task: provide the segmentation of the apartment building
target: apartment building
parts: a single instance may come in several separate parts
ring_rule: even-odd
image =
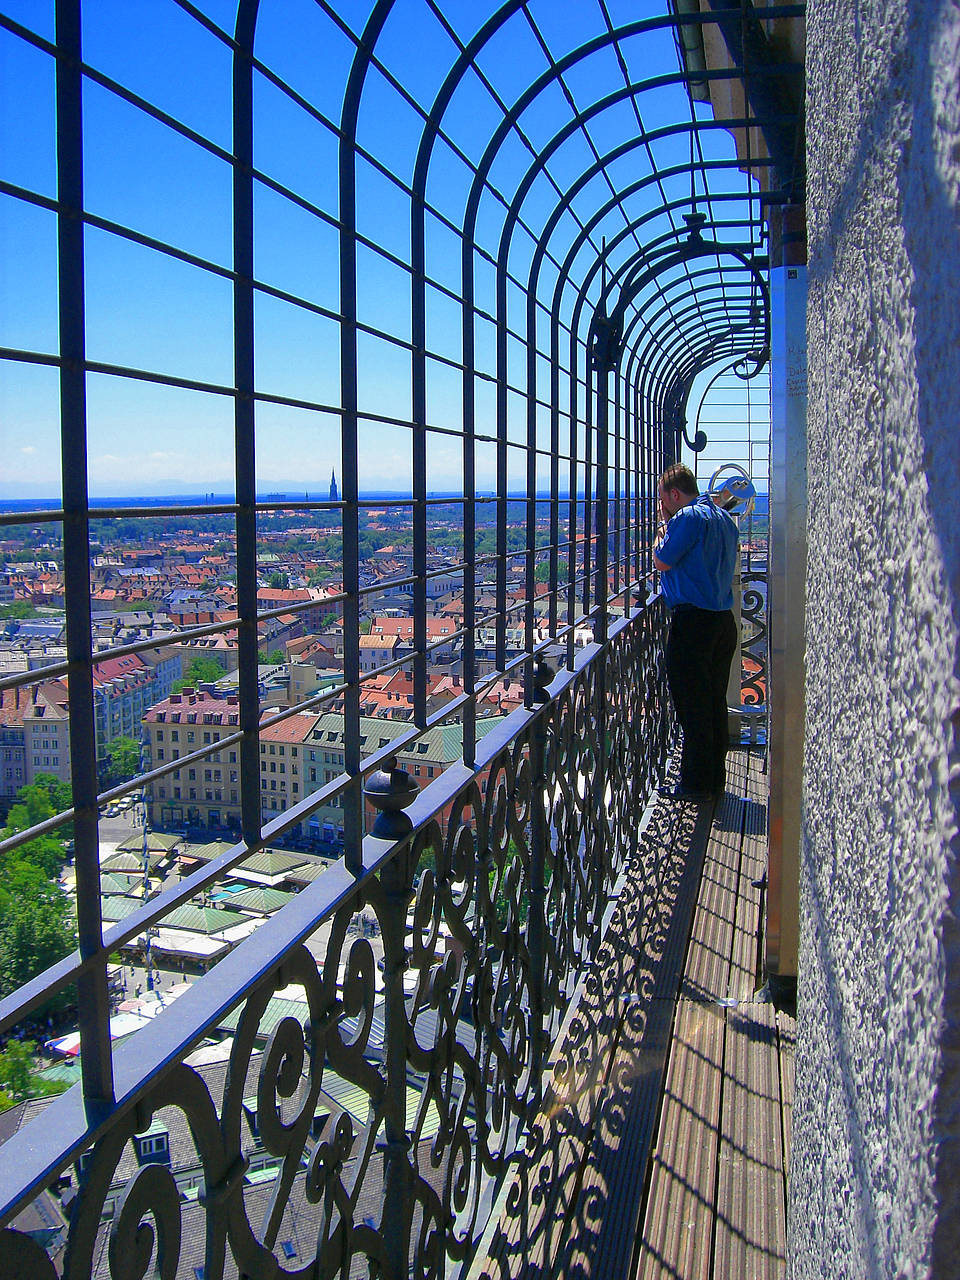
[[[71,783],[68,693],[65,680],[51,680],[35,688],[35,695],[23,711],[25,780],[29,784],[41,773],[51,775],[66,783]]]
[[[26,780],[25,741],[23,722],[24,710],[32,700],[33,690],[15,687],[0,690],[0,807],[5,811]]]
[[[315,726],[304,740],[299,755],[301,770],[302,795],[308,795],[341,776],[344,766],[344,722],[342,714],[328,713],[315,717]],[[427,730],[414,742],[401,747],[397,753],[398,767],[407,771],[420,787],[426,786],[462,756],[462,724],[446,723]],[[409,726],[405,721],[360,716],[360,744],[362,756],[368,757],[409,734]],[[343,837],[342,795],[336,795],[314,812],[303,826],[301,834],[336,842]],[[482,738],[503,719],[493,716],[477,720],[477,738]],[[366,823],[368,830],[376,816],[376,809],[365,804]],[[444,828],[449,814],[445,811],[440,817]],[[486,779],[480,776],[481,793],[485,791]]]
[[[316,713],[302,712],[279,723],[263,727],[260,731],[261,804],[263,817],[267,820],[301,799],[306,791],[304,786],[305,744],[320,717]]]
[[[147,808],[151,825],[163,828],[196,827],[215,830],[239,831],[241,813],[239,786],[238,742],[221,750],[215,749],[203,759],[192,761],[146,786]],[[198,689],[189,686],[150,708],[142,719],[143,745],[146,767],[152,769],[215,744],[239,731],[239,697],[208,686]]]

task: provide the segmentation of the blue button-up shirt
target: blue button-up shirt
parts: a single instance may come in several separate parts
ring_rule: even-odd
[[[656,551],[657,559],[670,567],[661,572],[661,588],[668,607],[686,604],[712,611],[726,611],[733,607],[733,579],[738,551],[738,528],[731,516],[715,504],[709,494],[703,494],[674,514],[668,523],[664,539]]]

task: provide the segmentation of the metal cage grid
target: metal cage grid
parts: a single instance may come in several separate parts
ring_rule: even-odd
[[[75,0],[58,0],[31,20],[0,14],[0,37],[55,84],[50,120],[57,161],[53,187],[0,176],[0,199],[56,221],[56,347],[11,341],[0,349],[6,369],[51,369],[58,379],[61,503],[0,512],[0,526],[61,527],[68,657],[55,665],[2,677],[2,690],[68,676],[73,808],[3,841],[1,853],[72,820],[75,830],[79,951],[0,1004],[0,1029],[13,1026],[55,990],[78,983],[84,1096],[90,1115],[109,1108],[114,1097],[106,968],[109,951],[183,902],[199,882],[173,889],[104,934],[100,903],[98,808],[229,747],[238,751],[242,838],[210,871],[206,882],[290,829],[332,795],[342,797],[347,874],[362,873],[363,782],[398,746],[363,753],[360,700],[365,683],[392,667],[411,667],[415,710],[402,743],[455,714],[463,721],[463,765],[476,765],[478,703],[487,686],[515,669],[522,673],[527,708],[534,706],[537,661],[560,644],[568,672],[575,667],[575,632],[587,624],[602,646],[612,619],[628,617],[646,599],[656,475],[684,444],[686,398],[701,371],[733,358],[761,367],[768,354],[761,205],[723,131],[783,123],[782,106],[725,119],[702,116],[688,92],[689,74],[665,58],[684,32],[703,22],[751,24],[801,11],[800,5],[650,12],[599,0],[569,35],[543,5],[510,0],[477,22],[440,0],[407,5],[378,0],[358,24],[347,6],[315,0],[312,19],[344,50],[342,83],[335,92],[278,71],[276,49],[298,37],[266,3],[241,0],[229,30],[214,17],[216,6],[172,0],[170,40],[187,28],[215,63],[229,63],[229,138],[202,129],[86,50],[105,48],[106,12]],[[216,516],[234,521],[237,619],[187,627],[178,641],[237,635],[239,698],[235,728],[218,742],[148,769],[126,784],[99,791],[92,672],[96,663],[157,648],[155,637],[93,650],[90,521]],[[91,494],[91,384],[122,386],[131,404],[152,385],[230,407],[233,420],[232,493],[224,499],[158,505],[106,502]],[[272,714],[262,715],[258,690],[258,624],[313,603],[259,606],[258,533],[276,513],[334,513],[342,540],[342,590],[328,597],[343,615],[343,682]],[[218,380],[155,364],[91,357],[91,260],[109,242],[170,263],[228,293],[231,377]],[[218,257],[98,209],[84,196],[98,148],[92,99],[147,120],[230,178],[229,244]],[[386,584],[412,588],[413,654],[373,673],[360,670],[360,623],[368,598],[386,585],[363,580],[360,542],[367,511],[410,512],[411,572]],[[265,823],[261,806],[259,732],[307,709],[320,711],[336,701],[344,707],[343,773]],[[325,449],[333,422],[342,491],[337,501],[265,495],[258,459],[281,446],[272,412],[307,415]],[[427,711],[427,583],[442,571],[463,581],[462,696],[433,716]],[[276,387],[261,365],[271,307],[325,332],[314,395]],[[270,277],[270,201],[331,237],[323,272],[299,290]],[[316,154],[300,164],[324,171],[302,188],[284,176],[259,121],[272,110],[296,116],[318,138]],[[401,431],[409,449],[408,494],[374,498],[364,477],[371,446]],[[455,504],[462,513],[463,551],[456,565],[430,568],[431,512]],[[396,32],[414,17],[449,61],[417,79]],[[746,166],[763,178],[766,200],[787,198],[792,180],[764,153]],[[477,636],[491,624],[495,634],[494,672],[477,674]],[[377,359],[404,368],[383,394],[373,392]],[[439,495],[432,477],[456,463],[456,491]],[[540,65],[517,67],[510,44],[539,51]],[[476,554],[478,529],[495,530],[495,554]],[[523,649],[511,654],[507,632],[517,619],[524,629]],[[518,549],[507,538],[520,512],[525,534]],[[169,75],[175,43],[156,59]],[[387,210],[377,236],[376,190]],[[736,64],[705,79],[741,76]],[[547,564],[546,592],[537,593],[540,565]]]

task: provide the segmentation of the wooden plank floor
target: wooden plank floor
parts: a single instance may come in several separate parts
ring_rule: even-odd
[[[766,780],[759,750],[730,752],[727,793],[714,809],[659,803],[640,839],[636,857],[628,869],[593,969],[550,1056],[550,1085],[515,1171],[501,1189],[483,1244],[468,1271],[469,1280],[667,1280],[777,1280],[785,1275],[785,1182],[789,1148],[794,1025],[759,994],[760,926],[766,853]]]
[[[544,1277],[627,1277],[633,1257],[649,1152],[653,1141],[676,1001],[710,828],[710,813],[704,808],[663,805],[647,827],[619,893],[597,959],[550,1057],[546,1098],[528,1136],[523,1159],[502,1191],[484,1242],[469,1272],[470,1280],[540,1280]]]
[[[759,994],[761,909],[766,852],[766,784],[760,752],[731,752],[727,794],[715,810],[674,1020],[665,1085],[633,1271],[636,1280],[777,1280],[785,1275],[786,1176],[788,1167],[795,1023]]]

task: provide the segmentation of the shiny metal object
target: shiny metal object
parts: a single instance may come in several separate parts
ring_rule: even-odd
[[[769,599],[770,622],[770,824],[765,963],[768,976],[789,980],[797,975],[799,935],[799,854],[805,694],[804,628],[806,559],[806,267],[798,264],[771,269],[771,288],[774,356],[771,362],[771,468]]]
[[[737,517],[749,515],[754,509],[756,498],[756,488],[746,470],[737,463],[726,463],[717,469],[710,478],[708,489],[715,502],[730,514]]]

